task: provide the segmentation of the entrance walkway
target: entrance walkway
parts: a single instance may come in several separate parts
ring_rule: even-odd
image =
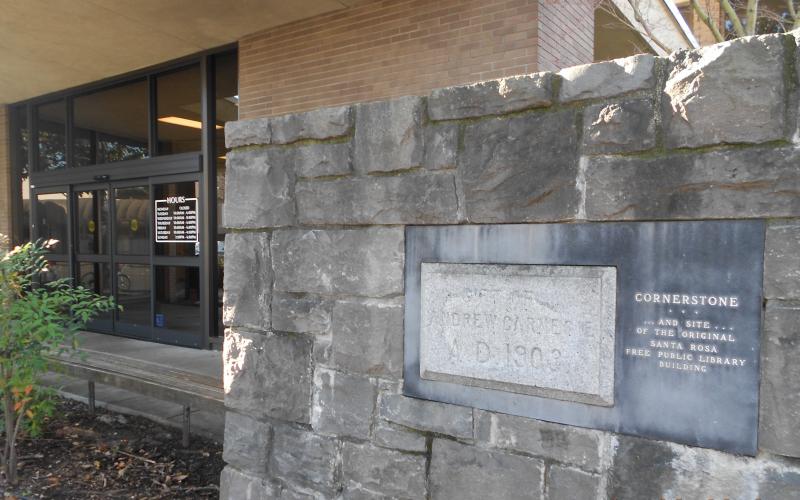
[[[223,368],[221,352],[172,346],[96,333],[84,332],[79,336],[81,350],[110,354],[148,363],[155,363],[171,369],[184,371],[191,374],[214,379],[221,388]],[[182,405],[141,395],[137,393],[98,383],[96,387],[96,405],[120,413],[144,416],[160,423],[180,428],[182,421]],[[193,410],[191,414],[191,428],[194,433],[221,440],[224,433],[224,411]],[[81,401],[88,402],[88,382],[59,373],[51,373],[46,376],[44,383],[59,390],[64,397]]]

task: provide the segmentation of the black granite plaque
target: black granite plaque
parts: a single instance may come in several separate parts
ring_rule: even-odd
[[[405,394],[412,396],[590,428],[594,428],[751,455],[757,450],[759,367],[764,239],[765,227],[763,221],[704,221],[700,222],[669,222],[408,227],[406,231],[405,306]],[[422,263],[477,264],[519,264],[541,266],[595,266],[616,268],[616,304],[613,357],[601,360],[613,368],[613,404],[598,405],[480,383],[468,384],[452,380],[420,376]],[[527,369],[520,356],[535,353],[536,345],[518,348],[508,345],[508,366]],[[469,328],[484,328],[487,338],[501,334],[502,322],[491,323],[480,317]],[[560,356],[574,364],[574,349],[582,349],[573,337]],[[528,340],[542,322],[529,317]],[[470,370],[462,364],[453,363],[449,370]],[[489,359],[484,344],[477,361]],[[582,331],[574,330],[569,335],[580,337]],[[481,304],[494,299],[483,296]],[[529,385],[532,378],[519,377]],[[440,352],[430,359],[443,359]],[[581,384],[588,384],[583,373]]]

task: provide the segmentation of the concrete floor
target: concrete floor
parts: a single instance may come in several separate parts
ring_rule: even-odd
[[[85,332],[80,335],[80,348],[85,350],[105,352],[138,360],[162,364],[169,367],[217,379],[221,387],[223,370],[221,352],[172,346],[96,333]],[[143,416],[161,424],[180,428],[182,405],[149,397],[111,386],[96,384],[96,405],[109,410],[125,414]],[[193,410],[191,416],[191,432],[218,440],[222,439],[224,432],[224,411],[217,412]],[[56,388],[65,397],[84,402],[88,401],[88,382],[58,373],[49,373],[43,381],[47,385]]]

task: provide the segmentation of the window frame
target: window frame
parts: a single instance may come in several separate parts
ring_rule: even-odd
[[[140,70],[10,104],[7,108],[8,124],[7,138],[10,146],[13,244],[21,244],[25,227],[31,228],[34,224],[34,194],[69,185],[68,200],[73,200],[71,186],[105,182],[194,173],[200,180],[201,213],[200,218],[202,258],[199,264],[201,281],[205,339],[209,340],[210,332],[216,330],[217,320],[217,221],[216,184],[217,168],[216,121],[215,85],[216,79],[215,63],[218,57],[234,53],[239,60],[238,44],[234,43]],[[74,156],[74,98],[142,80],[147,80],[148,157],[76,167]],[[160,76],[192,66],[200,66],[201,141],[199,151],[161,155],[157,155],[157,104],[156,79]],[[36,114],[37,106],[64,99],[66,114],[64,135],[66,168],[41,172],[38,163],[39,150]],[[25,113],[27,130],[27,149],[29,212],[29,220],[23,220],[22,169],[25,163],[21,157],[21,120],[17,113]],[[74,276],[77,251],[70,215],[69,239],[65,255],[54,256],[55,260],[67,262]]]

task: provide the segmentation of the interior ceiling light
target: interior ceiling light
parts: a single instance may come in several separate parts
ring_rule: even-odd
[[[200,121],[183,118],[175,116],[159,117],[158,120],[160,122],[198,129],[202,129],[202,124]],[[215,129],[221,129],[224,127],[216,124]]]

